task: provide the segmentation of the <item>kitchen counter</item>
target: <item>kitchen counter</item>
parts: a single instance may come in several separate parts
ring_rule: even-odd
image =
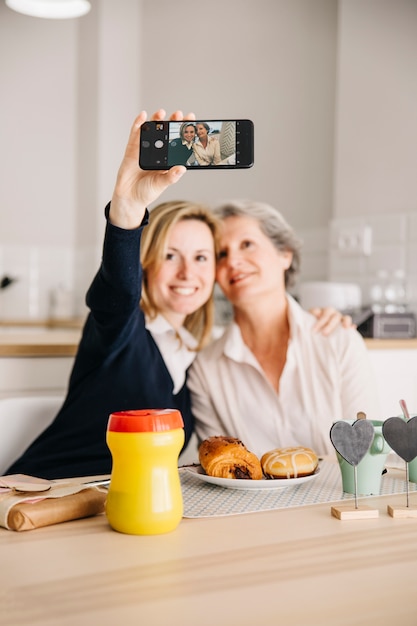
[[[64,396],[82,332],[83,320],[71,318],[63,320],[0,320],[0,398],[18,396],[55,395]]]
[[[84,320],[80,319],[72,319],[70,320],[48,320],[36,322],[0,321],[0,357],[22,356],[27,357],[72,356],[76,354]],[[365,339],[366,346],[371,350],[417,350],[417,338],[412,339]]]
[[[72,357],[76,354],[81,334],[81,330],[40,330],[42,329],[34,330],[16,330],[4,332],[4,330],[0,328],[0,357],[48,357],[52,356],[59,357]]]
[[[366,338],[365,343],[368,349],[373,350],[417,350],[417,338],[405,339],[382,339]]]
[[[11,320],[7,322],[0,321],[0,397],[8,397],[18,395],[42,395],[46,394],[64,395],[80,339],[84,320],[70,319],[27,323]],[[368,339],[364,340],[368,349],[375,376],[383,416],[396,415],[399,411],[398,398],[405,398],[412,412],[417,412],[417,389],[415,383],[415,373],[417,366],[417,339]]]
[[[80,318],[72,318],[59,320],[0,320],[0,357],[48,357],[52,356],[63,357],[72,357],[76,354],[84,320]]]
[[[33,319],[29,318],[25,319],[11,318],[0,319],[0,331],[12,328],[55,329],[77,328],[78,329],[82,328],[85,321],[85,317],[69,317],[67,318],[49,318]]]

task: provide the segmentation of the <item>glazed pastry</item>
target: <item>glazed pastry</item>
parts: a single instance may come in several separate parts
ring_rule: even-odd
[[[264,454],[261,459],[261,464],[263,472],[267,478],[277,479],[294,478],[306,476],[314,473],[318,465],[318,458],[314,451],[309,448],[303,447],[287,447],[289,448],[274,449]]]
[[[249,451],[239,439],[235,438],[220,436],[208,438],[202,442],[199,448],[199,458],[201,466],[208,475],[220,478],[243,479],[248,479],[261,480],[263,476],[260,462],[257,456]]]

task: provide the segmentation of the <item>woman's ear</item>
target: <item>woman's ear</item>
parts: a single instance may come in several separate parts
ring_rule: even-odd
[[[293,258],[293,253],[289,250],[285,250],[281,252],[281,253],[283,260],[283,266],[286,271],[290,268]]]

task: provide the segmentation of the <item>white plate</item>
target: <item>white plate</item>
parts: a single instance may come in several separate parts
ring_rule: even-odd
[[[309,481],[317,477],[320,470],[317,468],[313,474],[304,477],[285,479],[263,479],[259,480],[243,479],[230,479],[213,477],[206,474],[200,465],[184,467],[184,469],[191,473],[199,479],[204,482],[227,488],[242,490],[263,490],[268,489],[279,490],[299,485]]]

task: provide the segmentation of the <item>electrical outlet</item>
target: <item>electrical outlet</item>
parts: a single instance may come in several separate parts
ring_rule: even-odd
[[[361,226],[363,227],[349,228],[342,229],[338,234],[337,241],[337,249],[343,254],[349,256],[357,256],[361,255],[366,256],[370,256],[372,251],[372,228],[369,226]]]

